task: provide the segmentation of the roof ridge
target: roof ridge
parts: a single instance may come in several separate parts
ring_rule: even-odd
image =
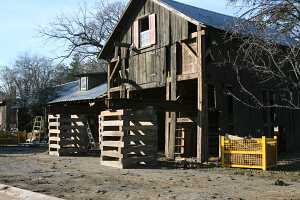
[[[67,85],[72,83],[79,82],[79,80],[77,80],[68,82],[62,84],[56,85],[53,87],[58,87]]]
[[[161,0],[159,1],[165,3],[169,6],[175,9],[177,9],[172,6],[173,5],[171,5],[166,2],[168,1],[179,4],[190,7],[197,9],[200,9],[204,11],[220,15],[227,16],[225,17],[238,18],[236,17],[231,15],[225,14],[224,14],[220,12],[209,10],[205,8],[199,7],[185,3],[179,2],[180,1],[170,0]]]

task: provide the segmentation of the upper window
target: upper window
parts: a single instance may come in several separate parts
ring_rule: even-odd
[[[150,40],[150,31],[149,20],[149,16],[145,17],[139,20],[140,30],[139,29],[140,46],[141,48],[146,47],[150,45],[151,45]]]
[[[82,91],[86,91],[87,89],[87,77],[81,77],[80,82],[80,90]]]
[[[155,14],[152,14],[141,18],[134,22],[133,33],[133,43],[136,48],[144,48],[152,45],[156,43],[156,19]]]

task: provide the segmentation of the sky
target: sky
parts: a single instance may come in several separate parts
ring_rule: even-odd
[[[67,16],[75,13],[85,2],[91,9],[97,0],[16,0],[0,0],[0,66],[7,66],[12,65],[14,61],[17,57],[26,53],[43,56],[51,57],[55,57],[63,53],[62,44],[52,43],[41,37],[40,36],[38,31],[41,26],[45,26],[54,21],[56,17],[63,14]],[[226,14],[233,15],[237,12],[233,7],[229,6],[226,0],[176,0],[178,1],[202,8]]]

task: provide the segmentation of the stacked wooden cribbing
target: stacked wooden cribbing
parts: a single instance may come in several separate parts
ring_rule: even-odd
[[[64,155],[68,155],[81,154],[86,152],[88,147],[88,143],[87,126],[85,125],[86,121],[85,117],[80,115],[66,115],[60,119],[61,128],[60,141],[60,154]]]
[[[155,160],[157,149],[157,134],[156,115],[151,107],[145,110],[128,110],[106,111],[102,111],[100,118],[100,133],[101,163],[102,165],[120,168],[126,168],[135,167],[140,164],[145,165],[151,165]]]
[[[60,125],[59,118],[60,120],[60,115],[49,115],[48,117],[48,121],[49,139],[49,155],[58,156],[59,156],[59,152],[60,146],[59,141],[60,143]]]
[[[185,129],[183,128],[178,128],[176,129],[175,142],[175,157],[182,157],[184,155],[185,151]]]
[[[65,114],[65,115],[48,115],[49,127],[49,154],[57,156],[64,155],[72,155],[77,154],[86,153],[89,143],[88,137],[87,133],[86,120],[84,116],[74,115]]]

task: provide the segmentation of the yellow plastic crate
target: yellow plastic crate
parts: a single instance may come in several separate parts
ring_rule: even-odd
[[[221,153],[222,167],[250,168],[266,170],[271,167],[276,165],[277,161],[277,137],[271,138],[266,138],[264,135],[262,138],[240,139],[228,139],[221,135]]]

